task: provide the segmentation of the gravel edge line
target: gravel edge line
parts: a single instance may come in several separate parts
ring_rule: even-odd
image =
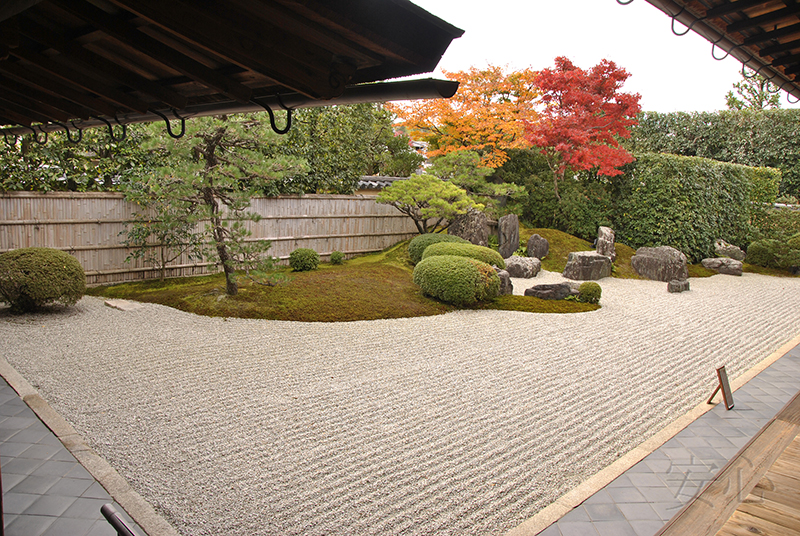
[[[701,402],[694,408],[668,425],[658,433],[630,451],[608,466],[560,497],[555,501],[521,524],[507,532],[503,536],[535,536],[588,499],[660,447],[692,423],[717,405]],[[800,343],[800,333],[760,362],[731,382],[731,389],[733,393]]]
[[[140,495],[132,489],[128,482],[104,459],[91,449],[80,434],[39,395],[38,391],[0,355],[0,374],[76,459],[98,482],[138,525],[149,536],[179,536],[178,532]]]

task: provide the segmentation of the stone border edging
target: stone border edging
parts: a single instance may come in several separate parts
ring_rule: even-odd
[[[10,365],[4,357],[0,357],[0,374],[86,470],[92,475],[148,536],[179,536],[177,531],[140,495],[127,482],[110,464],[93,450],[69,423],[46,402],[32,385]]]
[[[668,425],[656,434],[568,492],[527,520],[505,533],[505,536],[535,536],[588,499],[642,460],[718,404],[710,404],[702,402],[694,408]],[[731,382],[731,388],[734,392],[744,385],[800,343],[800,335],[799,334]]]

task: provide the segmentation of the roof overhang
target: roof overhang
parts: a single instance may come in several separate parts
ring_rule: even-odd
[[[77,128],[158,120],[162,117],[187,117],[262,110],[264,105],[274,109],[407,99],[449,97],[455,92],[458,83],[439,80],[373,83],[433,71],[452,40],[464,32],[405,0],[223,0],[212,2],[185,0],[9,0],[0,4],[0,124],[8,134],[55,131],[72,122]]]
[[[729,54],[757,73],[771,80],[773,84],[800,100],[800,82],[797,77],[800,72],[800,4],[793,1],[765,0],[740,0],[733,2],[726,0],[646,0],[673,19],[673,32],[680,34],[688,30],[674,23],[675,20],[713,43],[712,53],[715,58],[722,59]]]

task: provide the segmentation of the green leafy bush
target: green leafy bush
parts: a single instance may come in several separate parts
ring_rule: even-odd
[[[781,255],[785,255],[789,251],[787,246],[779,240],[772,239],[756,240],[750,244],[747,250],[746,259],[748,263],[764,267],[779,268],[778,260]]]
[[[423,252],[429,245],[440,242],[446,242],[469,243],[468,241],[459,237],[451,235],[436,233],[429,233],[425,234],[421,234],[410,241],[408,248],[408,252],[411,259],[414,264],[419,263],[422,259]]]
[[[339,251],[335,251],[331,253],[330,258],[330,263],[336,265],[340,265],[344,263],[345,257],[344,253],[343,253]]]
[[[320,257],[318,253],[312,249],[304,248],[298,248],[290,253],[289,260],[290,267],[295,271],[299,272],[304,271],[309,271],[317,269],[320,261]]]
[[[601,289],[600,285],[594,282],[585,282],[580,285],[579,290],[578,301],[583,303],[598,304],[601,297]]]
[[[15,312],[28,312],[51,303],[59,303],[66,306],[73,305],[82,297],[86,289],[84,272],[77,260],[66,252],[48,248],[23,248],[0,254],[0,301],[8,303]]]
[[[785,254],[778,256],[778,264],[779,268],[789,270],[794,269],[800,266],[800,249],[792,249]]]
[[[422,258],[423,260],[429,257],[441,255],[452,255],[472,258],[488,264],[504,269],[505,263],[501,255],[496,251],[487,247],[466,243],[440,242],[429,246],[424,250]]]
[[[480,301],[491,300],[499,295],[500,283],[499,277],[492,267],[487,264],[471,258],[451,255],[440,255],[426,258],[420,261],[416,266],[413,273],[413,282],[420,286],[424,294],[431,296],[445,302],[459,306],[470,305]]]

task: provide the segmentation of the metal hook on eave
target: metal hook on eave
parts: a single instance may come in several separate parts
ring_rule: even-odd
[[[71,133],[69,129],[66,125],[56,121],[52,121],[52,123],[59,126],[63,128],[66,133],[68,141],[73,144],[79,143],[82,139],[83,134],[83,130],[78,128],[72,123],[73,127],[79,132],[77,138],[73,139]]]
[[[791,104],[795,104],[799,102],[800,102],[800,97],[798,98],[796,99],[798,100],[793,101],[789,98],[793,95],[787,91],[787,102]]]
[[[287,112],[287,123],[284,129],[278,129],[275,120],[274,112],[272,110],[269,106],[258,102],[254,97],[251,101],[265,109],[268,113],[270,120],[270,124],[272,129],[276,134],[283,135],[290,131],[292,122],[292,109],[285,106],[279,94],[276,96],[281,107]]]
[[[181,124],[181,128],[180,133],[176,134],[172,131],[170,121],[164,114],[155,110],[150,110],[155,114],[161,117],[165,122],[168,135],[174,139],[179,139],[185,135],[185,118],[178,115],[175,109],[172,109],[172,112],[175,117],[180,120]]]
[[[621,0],[617,0],[617,3],[624,6],[631,4],[633,1],[634,0],[629,0],[626,2],[625,2]]]
[[[8,133],[4,129],[3,133],[4,139],[6,144],[11,147],[15,147],[16,148],[18,137],[16,134],[12,134],[13,136],[13,143],[9,143]]]
[[[48,133],[40,128],[40,133],[41,131],[44,135],[44,139],[41,141],[39,141],[38,136],[35,129],[34,128],[29,126],[30,127],[25,127],[31,130],[33,134],[33,141],[40,145],[43,145],[47,143],[48,137]]]
[[[126,139],[127,133],[126,125],[119,122],[119,121],[115,116],[115,120],[118,125],[122,126],[122,135],[118,138],[114,136],[113,127],[109,121],[101,117],[97,116],[91,116],[94,118],[99,120],[103,122],[107,125],[109,131],[109,135],[112,141],[120,142]]]

